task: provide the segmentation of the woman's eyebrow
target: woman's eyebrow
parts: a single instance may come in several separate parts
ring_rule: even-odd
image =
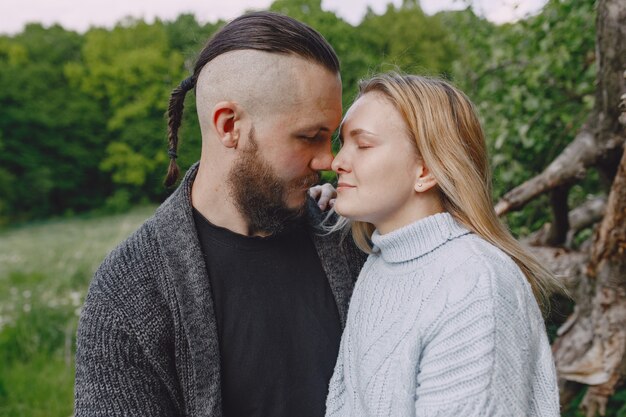
[[[355,137],[363,134],[376,137],[377,135],[374,133],[362,128],[357,128],[350,130],[348,133],[348,137]],[[344,142],[343,125],[339,127],[339,132],[337,136],[341,143],[343,143]]]
[[[365,129],[361,128],[355,128],[349,132],[349,135],[354,137],[362,134],[373,136],[377,136],[376,134]]]

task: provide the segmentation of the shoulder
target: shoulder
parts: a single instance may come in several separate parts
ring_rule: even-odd
[[[107,292],[117,292],[132,288],[136,290],[152,277],[162,263],[159,245],[155,234],[154,221],[151,217],[138,229],[109,253],[95,272],[92,286],[96,286]]]
[[[81,322],[96,322],[107,320],[107,316],[115,316],[120,324],[127,326],[129,331],[142,328],[162,328],[169,325],[167,314],[163,314],[168,310],[166,301],[159,283],[164,272],[164,267],[160,249],[154,231],[154,222],[152,218],[146,221],[141,227],[109,253],[95,273],[90,285],[81,316]]]
[[[475,234],[469,234],[450,241],[439,255],[444,261],[440,288],[448,297],[448,304],[453,304],[472,294],[487,293],[493,296],[498,293],[503,292],[525,293],[529,288],[529,284],[517,264],[504,252]]]
[[[187,361],[188,348],[177,334],[175,315],[168,302],[164,290],[159,284],[163,262],[159,260],[159,249],[155,239],[152,219],[148,221],[109,254],[94,275],[81,313],[76,336],[76,407],[79,415],[88,414],[96,410],[110,410],[110,404],[121,404],[127,408],[139,403],[135,400],[139,398],[150,399],[149,404],[137,405],[142,411],[151,410],[154,415],[173,415],[174,409],[181,410],[183,402],[178,379],[177,363]],[[137,414],[137,410],[133,408],[129,413]]]
[[[475,235],[470,234],[449,242],[449,248],[459,255],[452,260],[445,260],[438,288],[430,298],[425,314],[429,317],[424,326],[418,393],[423,406],[446,407],[460,404],[482,392],[489,392],[489,396],[498,395],[502,388],[509,392],[523,392],[539,367],[548,375],[552,372],[550,350],[541,316],[524,275],[512,259],[501,250]],[[529,368],[530,362],[538,364]],[[513,403],[518,398],[509,398]]]
[[[512,259],[501,250],[473,233],[452,240],[430,255],[436,259],[431,263],[436,266],[434,277],[429,277],[434,283],[427,299],[429,307],[425,315],[429,318],[429,322],[440,322],[444,316],[457,318],[458,314],[469,314],[488,315],[494,318],[502,313],[525,310],[528,303],[533,301],[530,286],[522,272]]]

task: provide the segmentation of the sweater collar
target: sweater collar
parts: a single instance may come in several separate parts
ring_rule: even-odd
[[[373,252],[381,255],[385,262],[392,263],[406,262],[420,257],[434,250],[448,241],[469,233],[469,231],[455,220],[451,214],[445,212],[432,215],[383,235],[375,230],[371,238],[374,245]]]

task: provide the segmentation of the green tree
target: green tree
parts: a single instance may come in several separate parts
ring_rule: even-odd
[[[23,219],[63,212],[69,205],[83,210],[98,204],[97,191],[103,184],[97,169],[98,156],[103,150],[97,128],[103,126],[103,119],[96,106],[88,97],[70,86],[63,72],[63,64],[79,59],[82,36],[57,26],[47,29],[37,24],[31,24],[21,33],[12,38],[0,38],[0,107],[4,108],[0,115],[0,130],[4,142],[3,151],[0,155],[0,164],[5,172],[4,181],[10,181],[11,192],[4,196],[0,216]]]
[[[446,76],[450,73],[453,61],[457,58],[458,51],[450,39],[448,28],[444,27],[439,16],[429,16],[425,14],[416,0],[405,0],[399,8],[389,3],[384,14],[378,16],[369,9],[362,23],[358,27],[359,39],[366,43],[375,56],[378,63],[385,64],[379,69],[386,70],[395,68],[411,73]]]
[[[98,165],[102,171],[110,176],[118,191],[123,193],[113,197],[117,202],[121,195],[132,196],[132,202],[147,198],[154,199],[165,194],[162,185],[163,170],[167,163],[164,115],[171,89],[185,77],[182,53],[170,49],[166,30],[160,21],[148,26],[144,21],[127,20],[117,25],[113,30],[93,29],[86,33],[81,63],[71,63],[66,66],[66,73],[74,85],[98,103],[107,118],[105,143],[106,147],[105,155]]]
[[[454,41],[462,51],[454,65],[453,78],[476,104],[484,125],[492,159],[494,174],[494,191],[497,197],[503,195],[505,191],[539,173],[573,138],[593,104],[595,66],[594,43],[594,0],[550,0],[540,14],[512,24],[497,26],[475,16],[471,10],[441,13],[441,18],[450,29]],[[526,233],[537,228],[550,218],[545,200],[539,200],[518,213],[511,214],[508,219],[515,230]],[[587,190],[597,188],[596,177],[591,176],[571,198],[584,198]]]

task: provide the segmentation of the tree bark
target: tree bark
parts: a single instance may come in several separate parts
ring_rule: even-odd
[[[568,224],[569,226],[564,247],[570,249],[572,248],[574,236],[583,229],[589,227],[602,220],[605,211],[606,203],[606,197],[594,197],[569,212],[568,217]],[[549,244],[548,239],[552,225],[548,223],[541,228],[522,239],[522,242],[530,246],[537,246],[544,247]],[[584,243],[579,250],[585,252],[589,252]]]
[[[596,141],[591,124],[596,120],[594,115],[577,135],[573,142],[569,144],[557,158],[539,175],[527,181],[505,194],[495,206],[496,213],[500,216],[514,210],[520,209],[531,200],[542,194],[559,186],[570,184],[585,177],[588,168],[598,160],[604,150]]]
[[[613,394],[618,383],[623,377],[626,364],[626,153],[624,152],[608,199],[606,215],[595,234],[590,261],[586,269],[587,280],[582,280],[585,284],[589,298],[579,297],[575,312],[559,330],[560,337],[553,345],[557,370],[561,378],[568,380],[590,385],[582,404],[587,412],[587,416],[604,415],[608,398]]]
[[[569,215],[570,230],[578,231],[599,221],[603,218],[606,206],[606,197],[596,197],[589,200],[571,211]]]
[[[545,246],[526,246],[527,249],[546,267],[559,279],[564,286],[570,298],[577,301],[581,281],[585,278],[585,267],[589,258],[589,254],[582,252],[572,251],[562,248],[557,248]]]
[[[621,159],[612,183],[603,220],[595,232],[589,262],[585,271],[586,277],[580,281],[577,293],[575,311],[558,331],[559,337],[552,346],[559,377],[565,380],[578,382],[589,386],[581,405],[588,417],[605,414],[608,400],[625,374],[626,366],[626,154],[622,146],[615,149],[609,157]],[[619,0],[600,0],[598,5],[597,28],[598,83],[594,112],[597,116],[594,135],[598,144],[610,144],[603,149],[609,149],[612,143],[624,143],[624,126],[619,123],[626,119],[621,113],[626,109],[623,95],[625,91],[626,45],[626,2]],[[562,383],[564,387],[573,385]]]
[[[581,405],[586,411],[588,417],[605,414],[608,400],[626,374],[626,151],[624,153],[626,114],[626,0],[599,0],[597,6],[596,35],[597,83],[594,108],[574,140],[542,173],[507,193],[496,205],[496,212],[500,215],[520,208],[540,194],[569,185],[585,175],[587,169],[594,167],[609,181],[610,189],[603,219],[595,229],[589,254],[554,248],[538,248],[532,249],[543,262],[562,278],[576,304],[573,312],[559,329],[552,349],[562,389],[562,400],[570,400],[574,391],[585,385],[589,386]],[[580,222],[574,221],[570,212],[570,225],[590,225],[588,218],[595,219],[598,209],[584,215]],[[557,193],[555,202],[562,205],[559,213],[563,215],[562,201],[567,197]]]

